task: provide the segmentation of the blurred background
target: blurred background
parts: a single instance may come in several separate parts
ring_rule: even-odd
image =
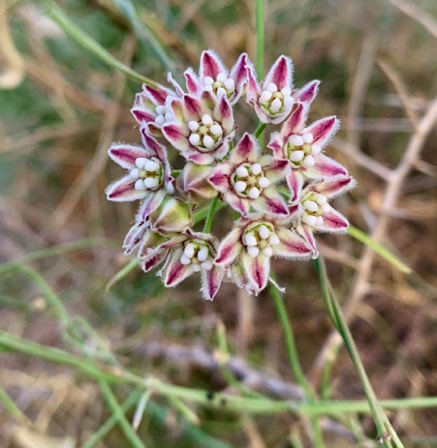
[[[216,328],[224,323],[234,372],[243,383],[277,398],[293,398],[295,380],[290,371],[281,327],[268,291],[253,299],[227,283],[212,303],[202,301],[197,277],[190,278],[176,289],[165,290],[156,276],[135,269],[107,290],[107,284],[128,262],[120,247],[134,215],[136,205],[106,202],[104,188],[123,173],[105,154],[112,141],[139,142],[139,135],[129,110],[141,84],[109,66],[66,35],[47,13],[45,1],[1,0],[0,17],[0,262],[23,261],[17,265],[0,265],[0,329],[11,334],[86,357],[100,359],[96,339],[125,366],[143,375],[153,375],[170,383],[213,391],[233,391],[221,373],[214,355],[217,345]],[[331,280],[344,307],[363,362],[379,399],[437,396],[437,257],[437,181],[436,112],[430,111],[437,92],[437,2],[430,0],[407,3],[403,0],[270,0],[265,2],[265,71],[281,53],[293,58],[296,87],[314,79],[323,80],[309,120],[335,114],[341,118],[343,126],[327,152],[345,165],[358,181],[358,188],[336,201],[336,206],[356,226],[397,254],[414,272],[406,276],[351,236],[319,236]],[[139,73],[165,84],[167,72],[180,73],[189,65],[197,71],[201,50],[214,48],[230,68],[243,50],[255,61],[255,1],[228,0],[144,0],[135,2],[136,12],[126,0],[60,0],[56,2],[66,16],[113,55]],[[34,426],[12,419],[0,402],[0,448],[50,448],[84,446],[112,416],[95,381],[75,370],[25,354],[0,353],[0,384]],[[174,404],[157,395],[148,405],[138,432],[147,447],[311,447],[303,419],[285,413],[258,417],[192,406],[200,421],[196,424],[178,411]],[[321,298],[316,273],[311,263],[274,262],[280,284],[288,288],[285,297],[302,365],[314,389],[330,399],[363,399],[364,393],[346,350],[340,349],[327,384],[321,373],[326,357],[337,344]],[[371,416],[346,414],[339,418],[322,418],[326,447],[377,446]],[[388,414],[406,446],[437,446],[437,419],[435,409],[401,410]],[[46,285],[55,292],[86,341],[78,348],[63,333],[63,320],[48,302]],[[112,448],[132,446],[118,426],[113,426],[94,446]],[[256,129],[256,117],[240,104],[237,119],[240,129]],[[231,212],[216,215],[212,232],[224,236],[231,221]],[[113,391],[121,404],[130,393],[130,388],[123,385]],[[127,416],[131,419],[135,408],[132,404]],[[267,380],[277,381],[276,390]]]

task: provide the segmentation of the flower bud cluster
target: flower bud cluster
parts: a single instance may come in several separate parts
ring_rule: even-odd
[[[202,52],[199,73],[190,68],[185,71],[185,90],[168,74],[169,87],[145,85],[136,96],[132,112],[139,125],[142,145],[114,144],[108,151],[109,157],[127,171],[125,176],[111,184],[106,191],[109,201],[141,201],[133,226],[125,238],[124,246],[126,256],[135,250],[145,272],[162,265],[158,273],[167,287],[175,286],[194,273],[200,273],[203,297],[212,301],[224,278],[256,295],[266,287],[270,279],[270,262],[273,257],[299,260],[319,256],[314,234],[318,232],[345,232],[349,222],[329,204],[329,200],[353,188],[355,182],[344,167],[324,154],[324,149],[340,124],[335,116],[320,119],[310,125],[306,124],[310,106],[317,93],[319,81],[312,81],[300,88],[294,88],[292,81],[292,63],[288,57],[280,56],[262,81],[258,81],[253,65],[246,54],[242,54],[230,71],[215,53],[211,50]],[[211,218],[203,232],[194,231],[194,211],[210,202],[212,212],[218,201],[230,206],[237,214],[231,232],[220,241],[210,233]],[[235,140],[236,128],[233,105],[243,99],[264,125],[281,125],[274,129],[265,148],[261,147],[254,133],[242,132]],[[170,165],[169,150],[180,154],[186,160],[182,171],[173,171]]]

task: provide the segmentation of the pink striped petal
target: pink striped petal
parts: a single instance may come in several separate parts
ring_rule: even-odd
[[[286,173],[286,182],[291,194],[290,199],[290,203],[294,203],[299,201],[303,186],[304,180],[303,176],[299,170],[293,169],[290,166]]]
[[[311,249],[312,253],[312,258],[314,259],[318,257],[319,253],[314,236],[313,231],[311,227],[305,224],[298,227],[297,230],[303,237]]]
[[[167,151],[165,147],[158,142],[158,141],[148,134],[147,134],[145,129],[141,128],[142,139],[145,147],[151,151],[161,162],[165,162],[168,160]]]
[[[305,169],[305,175],[310,178],[332,177],[341,176],[347,176],[348,173],[345,167],[340,164],[334,160],[322,154],[315,157],[315,166]]]
[[[187,163],[182,172],[178,177],[176,182],[178,190],[188,196],[190,203],[197,205],[218,195],[218,191],[207,181],[213,172],[213,167],[205,165],[200,165],[193,163]]]
[[[234,120],[232,108],[230,104],[226,98],[222,97],[218,102],[215,107],[217,111],[214,111],[214,116],[217,114],[220,118],[218,121],[220,122],[223,128],[225,134],[229,134],[234,128]]]
[[[274,157],[281,158],[285,157],[284,152],[284,141],[280,133],[278,132],[272,132],[270,136],[270,140],[267,146],[268,148],[272,149]]]
[[[184,121],[184,117],[183,110],[182,101],[178,99],[172,99],[168,104],[168,106],[173,114],[176,120],[180,121]]]
[[[317,192],[323,194],[328,197],[331,198],[338,196],[346,192],[355,187],[356,181],[351,177],[340,177],[323,181],[313,184],[308,187],[309,190]]]
[[[288,118],[284,123],[280,131],[284,141],[287,141],[289,137],[293,134],[299,134],[302,130],[305,124],[308,114],[308,107],[306,107],[301,103],[293,103],[291,114]]]
[[[184,95],[184,91],[183,90],[177,81],[175,80],[170,72],[168,72],[167,77],[167,81],[171,84],[172,84],[174,88],[177,95],[177,96],[181,97]]]
[[[171,197],[167,197],[163,202],[159,208],[150,215],[151,227],[160,233],[177,233],[183,231],[192,224],[192,218],[191,211],[187,203],[178,198]]]
[[[136,168],[135,162],[137,158],[150,158],[150,152],[143,148],[138,146],[123,144],[117,144],[110,147],[108,151],[108,154],[111,159],[123,168],[130,170]]]
[[[254,105],[258,103],[258,99],[261,93],[261,90],[257,81],[257,77],[255,69],[252,64],[246,66],[246,70],[248,81],[247,91],[246,96],[246,101],[250,104]]]
[[[208,165],[213,163],[216,159],[216,157],[214,153],[202,153],[198,151],[192,150],[194,151],[188,151],[183,155],[187,158],[186,159],[200,165]]]
[[[258,255],[258,257],[254,258],[250,257],[246,251],[242,256],[243,267],[244,267],[247,276],[250,281],[256,288],[257,293],[264,289],[268,284],[270,269],[270,258],[266,257],[262,254]]]
[[[175,286],[184,280],[194,272],[193,268],[193,264],[187,265],[181,264],[181,257],[183,253],[182,247],[174,250],[172,254],[168,264],[165,268],[163,274],[163,282],[166,287],[173,287]]]
[[[151,252],[158,248],[164,242],[168,239],[156,232],[149,230],[144,234],[138,252],[138,257],[142,259],[147,258]],[[164,251],[159,251],[162,252]]]
[[[296,101],[299,101],[303,103],[307,103],[307,105],[310,105],[316,96],[318,92],[320,81],[318,80],[314,80],[309,82],[299,90],[295,91],[292,95]]]
[[[223,193],[229,192],[230,186],[230,176],[232,168],[229,164],[225,163],[226,164],[220,164],[216,166],[213,170],[212,174],[208,179],[215,189]]]
[[[334,116],[323,118],[313,123],[302,131],[303,134],[307,133],[311,133],[314,139],[312,144],[316,144],[322,147],[326,145],[338,129],[339,127],[339,120]]]
[[[267,167],[264,163],[260,162],[263,167],[264,174],[269,180],[273,184],[278,182],[284,178],[286,173],[286,169],[289,165],[288,160],[280,159],[273,159]],[[265,158],[270,156],[262,156],[260,160]]]
[[[279,91],[285,87],[292,87],[292,83],[293,67],[291,59],[287,57],[282,55],[276,61],[271,68],[265,79],[263,83],[263,87],[267,87],[270,83],[274,83],[277,87]]]
[[[181,234],[172,237],[166,241],[163,242],[154,248],[153,252],[161,252],[170,250],[180,245],[188,239],[186,234]]]
[[[147,196],[144,199],[142,203],[138,212],[138,217],[139,215],[143,221],[145,219],[159,207],[163,201],[167,193],[162,189],[155,192],[152,192]]]
[[[317,230],[321,232],[338,233],[345,233],[349,225],[348,220],[341,214],[337,211],[331,208],[329,212],[325,213],[324,212],[322,216],[323,220],[323,226],[317,226]]]
[[[202,110],[202,114],[207,114],[212,116],[213,120],[220,122],[222,118],[220,112],[218,105],[218,101],[216,95],[211,92],[203,90],[200,96],[200,101]]]
[[[174,94],[172,91],[160,85],[157,89],[147,85],[143,85],[144,90],[148,93],[150,99],[157,105],[165,105],[167,97],[170,96],[168,95],[173,96]]]
[[[129,231],[126,236],[123,244],[123,248],[125,249],[124,255],[128,255],[138,246],[142,239],[144,232],[148,229],[148,224],[146,221],[142,221],[142,222],[134,224]]]
[[[155,118],[155,116],[150,110],[140,107],[134,107],[130,110],[136,120],[140,125],[146,124],[150,122],[154,122]]]
[[[200,82],[197,76],[194,72],[192,68],[188,68],[184,73],[184,77],[185,75],[187,89],[190,94],[198,94],[200,90],[201,86],[200,87]]]
[[[217,251],[217,255],[215,261],[216,264],[226,267],[232,263],[236,259],[240,253],[243,247],[241,242],[242,230],[238,227],[234,227],[228,235],[221,242]]]
[[[146,190],[135,190],[135,181],[130,175],[128,175],[111,184],[107,187],[106,191],[107,199],[111,201],[120,202],[132,201],[145,198],[151,193]]]
[[[255,163],[259,156],[261,151],[258,143],[254,136],[250,134],[245,133],[241,139],[232,151],[230,157],[230,162],[234,165],[239,165],[244,162],[248,162]]]
[[[275,232],[280,240],[280,244],[273,246],[273,251],[275,255],[279,257],[283,257],[289,259],[306,259],[310,256],[312,252],[310,248],[302,238],[295,232],[289,229],[285,228],[281,228]]]
[[[201,103],[198,98],[191,95],[186,94],[183,98],[183,110],[185,121],[200,121],[202,115],[202,108]]]
[[[212,49],[207,51],[203,51],[201,56],[200,63],[200,76],[202,79],[208,76],[216,80],[219,73],[223,73],[227,74],[227,70],[224,66],[221,60],[216,53]]]
[[[262,195],[258,198],[250,202],[253,208],[257,211],[261,213],[265,213],[268,215],[274,215],[280,217],[286,217],[289,213],[287,205],[285,201],[275,186],[271,185],[263,191]]]
[[[225,270],[220,266],[214,265],[212,269],[208,271],[204,269],[201,270],[202,287],[201,289],[204,299],[209,300],[213,300],[219,289],[223,279]]]
[[[159,253],[155,253],[151,254],[144,258],[141,262],[141,266],[144,272],[148,272],[163,262],[165,257],[166,257],[167,253],[161,252]]]
[[[247,74],[246,67],[251,64],[246,53],[242,53],[237,61],[230,71],[230,76],[235,82],[236,89],[241,86],[241,84],[247,81]]]
[[[250,213],[250,208],[251,200],[246,199],[238,196],[231,191],[230,191],[225,195],[226,201],[234,210],[235,210],[242,215],[245,216]]]
[[[189,131],[188,126],[183,123],[179,123],[171,122],[172,123],[166,124],[162,127],[162,131],[165,137],[170,144],[175,148],[181,151],[186,151],[190,146],[188,139]]]

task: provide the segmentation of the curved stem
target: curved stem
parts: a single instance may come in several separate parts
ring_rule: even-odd
[[[259,138],[265,129],[267,125],[266,123],[260,123],[255,131],[254,136],[257,138]]]
[[[209,233],[211,229],[213,217],[214,217],[215,211],[218,203],[218,199],[216,196],[211,202],[207,217],[205,223],[203,231],[205,233]]]

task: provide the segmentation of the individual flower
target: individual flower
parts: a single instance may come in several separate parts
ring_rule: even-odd
[[[329,179],[321,179],[310,184],[302,190],[300,197],[297,230],[305,239],[311,248],[313,253],[313,258],[317,258],[319,254],[314,237],[314,232],[329,233],[345,233],[349,224],[346,218],[330,206],[329,200],[342,194],[348,191],[354,187],[356,183],[352,177],[338,177]]]
[[[213,168],[211,165],[198,165],[189,161],[177,178],[176,183],[177,189],[186,196],[190,203],[194,205],[198,205],[217,196],[218,192],[209,182],[208,179],[211,175]]]
[[[198,97],[187,94],[183,96],[182,101],[176,100],[171,101],[170,106],[176,120],[163,126],[162,131],[166,139],[188,160],[201,165],[210,164],[216,160],[224,157],[229,149],[229,143],[235,133],[233,112],[229,103],[225,97],[218,98],[210,92],[205,91]]]
[[[286,181],[291,193],[290,202],[296,202],[299,198],[299,194],[305,179],[318,179],[326,177],[347,176],[347,169],[321,152],[339,127],[339,120],[334,116],[323,118],[306,127],[305,123],[309,109],[304,103],[298,103],[293,106],[291,114],[283,124],[280,132],[272,133],[268,146],[272,149],[275,157],[287,160],[291,163],[287,166]]]
[[[285,120],[289,114],[294,103],[299,101],[309,105],[312,101],[317,93],[319,81],[312,81],[299,90],[293,90],[293,66],[290,58],[281,55],[274,64],[264,80],[258,84],[257,80],[257,76],[252,65],[247,65],[248,81],[246,100],[254,109],[260,120],[264,123],[278,124]]]
[[[277,160],[268,155],[261,156],[261,150],[255,137],[246,132],[231,153],[228,161],[215,166],[210,177],[209,181],[216,190],[222,193],[226,202],[242,215],[247,215],[253,209],[259,212],[263,212],[282,217],[288,215],[288,206],[274,184],[283,179],[288,162],[284,160]]]
[[[213,92],[218,98],[226,97],[231,105],[235,104],[242,94],[247,82],[247,77],[246,66],[250,64],[247,54],[243,53],[229,72],[221,60],[213,50],[203,51],[200,60],[200,68],[198,77],[191,68],[187,69],[184,73],[186,80],[187,89],[190,94],[198,95],[203,91]]]
[[[141,206],[138,212],[134,224],[131,228],[125,238],[123,246],[125,250],[125,256],[131,254],[134,250],[138,249],[138,255],[142,261],[142,266],[145,271],[149,271],[163,260],[163,254],[149,252],[154,249],[167,240],[185,230],[193,223],[191,209],[187,203],[178,198],[170,197],[166,197],[160,206],[152,213],[145,218]]]
[[[155,88],[145,84],[144,83],[142,92],[136,94],[133,109],[132,107],[131,112],[139,124],[147,129],[147,132],[157,136],[162,136],[161,129],[163,124],[173,121],[174,117],[169,105],[172,100],[180,98],[183,94],[179,91],[175,92],[159,84]]]
[[[269,280],[270,264],[270,258],[274,256],[289,259],[306,259],[311,254],[311,250],[303,239],[293,231],[288,228],[291,222],[293,214],[297,207],[293,206],[290,211],[290,217],[283,219],[279,219],[264,214],[253,214],[241,218],[236,222],[234,227],[221,243],[219,247],[215,263],[226,268],[234,265],[232,272],[235,282],[257,294],[266,287]]]
[[[132,201],[141,199],[142,203],[141,207],[144,217],[153,212],[162,202],[166,194],[171,194],[174,190],[173,183],[174,179],[171,175],[171,170],[168,160],[166,148],[160,144],[152,137],[146,133],[143,128],[141,133],[144,147],[122,144],[115,144],[108,151],[110,158],[128,171],[127,175],[107,187],[106,192],[108,200],[120,202],[125,201]]]
[[[190,229],[186,229],[180,234],[175,236],[153,248],[149,248],[147,254],[139,254],[140,258],[144,258],[146,262],[143,266],[147,271],[164,261],[164,264],[158,275],[162,277],[165,287],[173,287],[181,282],[194,273],[200,272],[202,285],[201,290],[205,299],[212,300],[218,291],[224,275],[224,268],[213,263],[217,253],[218,241],[210,234],[194,232]],[[160,260],[151,266],[150,260]]]

